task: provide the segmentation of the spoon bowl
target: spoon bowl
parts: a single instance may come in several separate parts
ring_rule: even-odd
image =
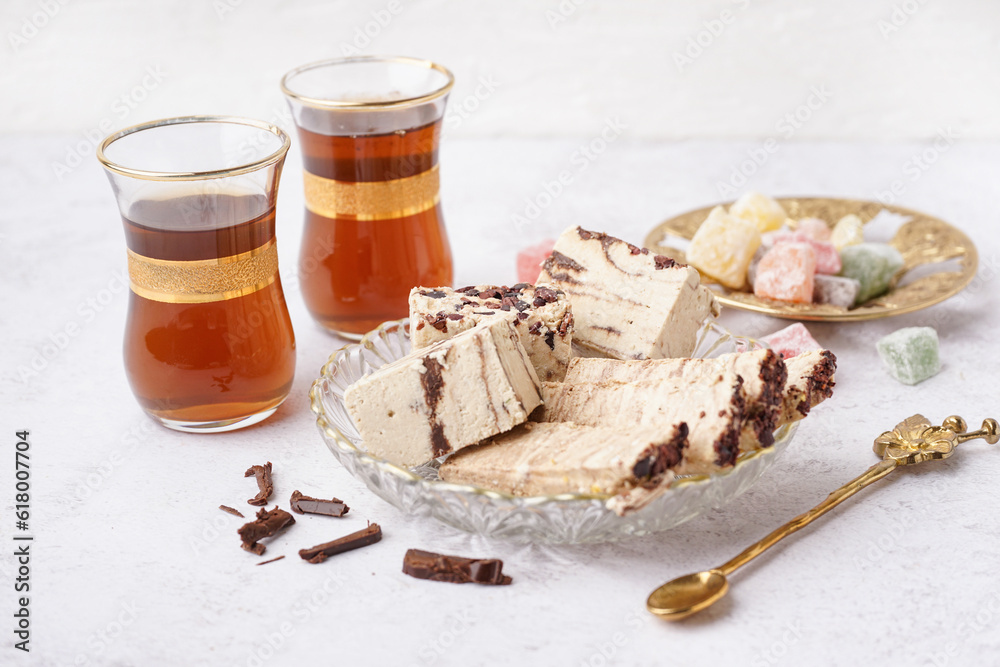
[[[723,597],[728,590],[728,582],[725,575],[720,570],[714,569],[680,577],[663,584],[650,595],[647,601],[647,609],[654,614],[672,620],[682,619],[710,606]]]

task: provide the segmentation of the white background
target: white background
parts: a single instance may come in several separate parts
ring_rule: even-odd
[[[469,121],[453,127],[455,136],[571,137],[591,134],[606,117],[621,116],[634,138],[757,139],[776,134],[779,121],[807,99],[813,87],[826,87],[831,100],[796,132],[796,139],[918,139],[932,136],[942,124],[962,125],[968,137],[1000,139],[1000,67],[1000,4],[986,0],[842,0],[834,3],[793,0],[630,1],[570,0],[411,1],[229,0],[130,2],[122,0],[5,0],[0,11],[0,71],[5,131],[84,131],[108,118],[117,126],[151,118],[198,113],[230,113],[267,118],[285,113],[277,82],[284,72],[302,63],[354,52],[414,55],[443,63],[457,74],[454,103],[473,93],[481,76],[498,84],[495,93]],[[149,67],[163,73],[163,78],[135,109],[114,103],[141,85]]]
[[[720,563],[873,464],[871,439],[916,411],[938,421],[955,412],[975,423],[1000,413],[995,386],[1000,240],[996,235],[1000,10],[995,2],[582,2],[572,13],[555,2],[411,2],[365,43],[358,35],[388,3],[252,2],[219,2],[5,1],[0,12],[0,271],[0,371],[0,665],[188,665],[421,665],[927,665],[992,664],[1000,650],[999,523],[995,509],[1000,450],[972,442],[946,462],[896,474],[735,576],[730,596],[709,612],[682,625],[665,625],[643,612],[644,597],[663,580]],[[294,281],[302,207],[298,147],[289,153],[277,210],[281,273],[297,336],[298,364],[294,391],[278,414],[257,428],[214,437],[177,434],[152,426],[133,402],[121,365],[120,342],[126,311],[124,246],[115,203],[92,149],[109,129],[178,113],[233,113],[273,120],[291,130],[276,82],[289,67],[359,47],[361,53],[399,53],[432,58],[452,68],[458,78],[442,150],[442,200],[456,259],[456,283],[512,281],[515,251],[571,224],[611,231],[637,243],[662,218],[723,199],[728,188],[892,200],[951,221],[974,238],[982,254],[979,278],[959,298],[911,315],[859,325],[811,325],[814,335],[840,359],[836,395],[805,421],[789,451],[747,496],[665,534],[597,546],[541,547],[484,540],[405,516],[376,498],[334,462],[315,431],[306,393],[321,364],[341,343],[313,326]],[[346,499],[353,510],[343,522],[306,517],[268,548],[287,559],[258,569],[237,544],[238,520],[215,509],[221,503],[242,507],[254,488],[242,471],[267,459],[275,462],[277,502],[294,490]],[[12,432],[32,429],[32,654],[12,650]],[[944,367],[937,378],[911,388],[895,383],[878,362],[873,342],[899,326],[931,325],[939,329]],[[398,572],[409,547],[504,559],[515,585],[498,589],[419,582]],[[315,566],[300,562],[294,550],[358,529],[368,518],[384,526],[384,542]],[[777,320],[726,312],[722,324],[757,336],[785,325]],[[578,159],[610,122],[627,126],[590,159]],[[701,33],[702,53],[681,67],[676,60]],[[562,170],[572,177],[560,194],[543,197]]]

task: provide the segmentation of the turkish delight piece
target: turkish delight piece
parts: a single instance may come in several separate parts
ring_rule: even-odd
[[[700,284],[700,276],[695,269],[608,235],[573,227],[563,232],[550,256],[545,262],[539,279],[565,292],[570,302],[574,319],[573,342],[586,353],[624,359],[687,357],[694,351],[698,332],[709,317],[719,313],[712,291]]]
[[[731,215],[753,222],[761,232],[773,231],[781,227],[788,217],[784,209],[775,199],[756,192],[746,192],[728,208]]]
[[[823,349],[821,345],[814,339],[808,329],[800,321],[761,338],[765,342],[785,360],[811,350]]]
[[[537,376],[511,322],[501,319],[481,325],[399,359],[358,380],[345,391],[344,402],[368,452],[402,466],[418,465],[506,431],[525,421],[541,400]]]
[[[695,268],[727,287],[734,289],[741,289],[745,286],[748,266],[761,243],[761,234],[756,224],[745,219],[729,214],[720,206],[713,209],[707,218],[696,231],[686,252],[687,259]]]
[[[541,268],[542,263],[551,252],[556,241],[552,239],[545,239],[537,244],[523,249],[517,254],[517,276],[519,282],[528,283],[534,283],[537,281]]]
[[[864,241],[863,228],[863,222],[857,215],[849,214],[840,219],[834,226],[832,230],[830,240],[839,251],[848,246],[860,244]]]
[[[900,253],[888,244],[866,242],[845,247],[841,252],[843,267],[839,275],[857,280],[860,284],[856,303],[863,303],[886,292],[889,288],[892,278],[902,268],[904,261]]]
[[[815,241],[825,242],[829,242],[831,238],[831,229],[827,223],[818,218],[809,217],[800,219],[796,226],[796,231],[804,234]]]
[[[878,353],[891,375],[904,384],[914,385],[937,374],[940,369],[939,342],[936,330],[930,327],[910,327],[900,329],[880,339],[876,345]]]
[[[511,287],[487,285],[469,286],[457,290],[446,287],[429,288],[417,287],[412,289],[409,296],[410,334],[413,349],[420,349],[452,337],[485,321],[506,319],[512,322],[540,380],[561,380],[572,353],[573,319],[569,301],[564,292],[550,285],[520,283]]]
[[[799,229],[793,232],[780,232],[773,235],[773,243],[776,245],[789,242],[808,243],[816,253],[816,273],[821,274],[834,275],[840,272],[842,265],[839,253],[832,243],[823,241],[818,241]]]
[[[748,266],[747,273],[747,283],[752,287],[756,278],[757,269],[762,258],[773,245],[768,243],[762,243],[760,247],[757,249]]]
[[[856,279],[829,275],[817,274],[814,279],[814,291],[813,302],[819,304],[825,304],[849,308],[853,306],[856,301],[860,288],[860,283]]]
[[[812,246],[807,243],[786,242],[776,245],[766,253],[759,263],[754,284],[754,294],[759,297],[798,303],[811,303],[813,297],[816,256]]]

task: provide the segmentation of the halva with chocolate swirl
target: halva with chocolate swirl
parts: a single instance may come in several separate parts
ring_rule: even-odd
[[[542,391],[544,406],[536,420],[546,422],[570,422],[629,431],[643,427],[667,429],[686,423],[689,443],[678,471],[682,474],[709,472],[733,465],[739,453],[739,446],[747,399],[742,377],[731,371],[721,373],[712,382],[675,384],[667,381],[648,380],[623,383],[543,383]]]
[[[511,321],[503,319],[476,327],[399,359],[358,380],[345,391],[344,402],[368,452],[402,466],[415,466],[481,441],[524,422],[541,401],[538,379]]]
[[[440,467],[439,474],[443,481],[469,484],[522,496],[580,493],[613,496],[616,501],[608,505],[617,512],[634,510],[647,504],[666,489],[674,478],[672,470],[680,464],[687,441],[687,427],[683,423],[671,428],[637,427],[626,429],[589,426],[567,423],[529,423],[449,457]]]
[[[543,264],[538,283],[550,283],[567,294],[575,317],[574,343],[591,354],[621,359],[643,359],[689,357],[694,350],[698,331],[709,316],[718,314],[718,306],[711,291],[700,283],[700,276],[696,270],[608,235],[573,227],[562,233],[548,259]]]
[[[505,319],[512,322],[540,380],[561,381],[572,353],[573,316],[565,293],[550,285],[520,283],[512,286],[477,285],[456,289],[445,287],[430,288],[418,287],[412,289],[409,296],[410,334],[413,349],[419,349],[449,338],[482,322]]]
[[[544,408],[532,418],[546,422],[571,422],[625,429],[643,426],[686,424],[690,431],[683,461],[677,468],[677,474],[709,473],[734,465],[739,453],[773,445],[775,428],[804,417],[810,409],[832,394],[836,366],[834,354],[826,350],[810,351],[783,361],[772,350],[758,350],[705,359],[666,359],[635,361],[576,358],[571,361],[564,383],[543,383]]]
[[[786,360],[788,371],[788,378],[782,393],[782,410],[779,420],[780,424],[790,423],[804,418],[812,408],[831,396],[835,385],[834,376],[836,369],[836,357],[830,350],[811,350]]]
[[[626,361],[591,358],[576,358],[571,361],[565,380],[566,384],[597,384],[608,385],[638,382],[657,383],[662,391],[681,391],[690,386],[722,382],[726,376],[738,375],[742,379],[745,401],[739,438],[740,452],[772,446],[782,409],[783,388],[786,382],[787,370],[782,358],[769,348],[747,352],[726,354],[713,358],[683,359],[667,359]]]

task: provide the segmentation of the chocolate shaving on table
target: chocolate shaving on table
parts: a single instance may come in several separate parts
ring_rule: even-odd
[[[266,547],[258,541],[262,539],[273,536],[288,526],[295,523],[295,519],[290,513],[276,507],[269,511],[262,508],[256,515],[256,520],[245,524],[237,530],[242,542],[242,548],[258,555],[262,555]]]
[[[238,510],[234,508],[224,505],[220,505],[219,509],[224,511],[228,513],[241,518],[245,518],[245,516]]]
[[[349,507],[341,500],[334,498],[328,500],[315,498],[303,495],[300,491],[296,490],[291,493],[290,505],[293,511],[300,514],[308,513],[336,517],[342,517],[349,512]]]
[[[255,476],[258,485],[259,491],[255,497],[248,500],[248,504],[256,506],[264,506],[273,492],[273,485],[271,472],[272,468],[271,462],[267,462],[264,466],[256,465],[251,466],[245,473],[245,477]]]
[[[510,585],[513,578],[502,574],[503,561],[498,559],[476,559],[444,555],[410,548],[405,554],[402,572],[415,578],[453,583],[476,583],[490,585]]]
[[[330,556],[373,544],[381,540],[382,534],[379,524],[369,524],[366,528],[338,539],[299,551],[300,557],[308,562],[316,564],[324,562]]]
[[[283,555],[281,555],[274,558],[260,562],[256,563],[257,567],[258,566],[274,562],[282,559],[286,557]]]

